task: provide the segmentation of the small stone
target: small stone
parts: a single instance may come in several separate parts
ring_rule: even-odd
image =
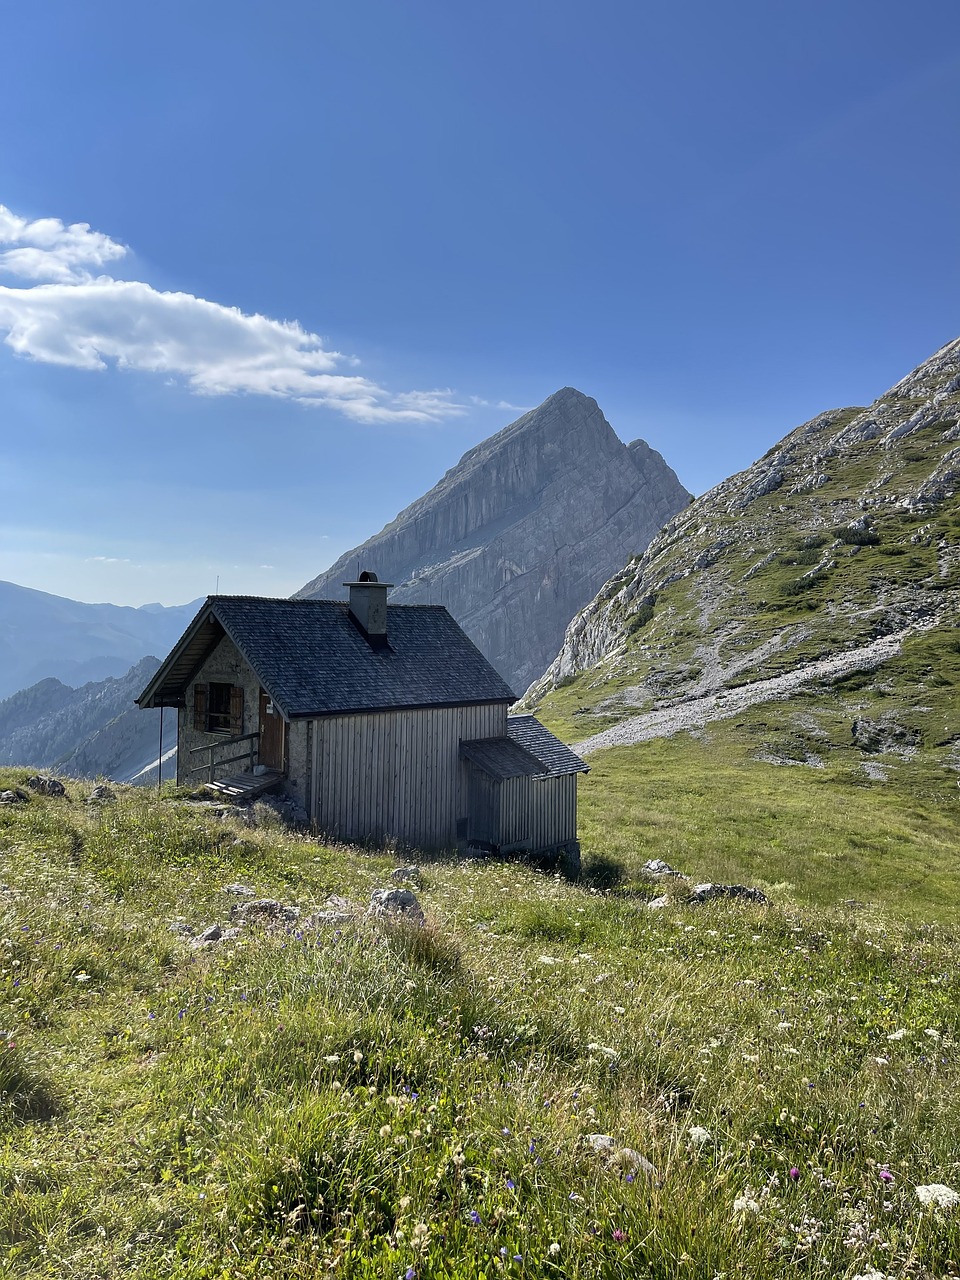
[[[87,798],[87,804],[99,804],[116,800],[115,793],[108,787],[102,784],[97,784]]]
[[[36,775],[26,780],[26,785],[40,794],[57,797],[66,795],[64,784],[54,777],[42,775]]]
[[[613,1150],[615,1143],[612,1136],[604,1134],[595,1133],[584,1136],[584,1140],[595,1153],[601,1154]]]
[[[681,872],[674,869],[665,861],[661,859],[653,859],[645,862],[640,869],[642,875],[649,879],[657,880],[668,877],[684,878]]]
[[[407,865],[409,866],[398,867],[390,873],[390,880],[402,883],[406,882],[421,886],[422,880],[420,869],[417,865]]]
[[[6,804],[10,805],[28,802],[29,798],[21,789],[17,788],[12,790],[8,789],[0,792],[0,804]]]
[[[231,909],[231,917],[241,923],[267,925],[288,925],[297,921],[300,914],[299,907],[284,904],[272,899],[253,899],[234,905]]]
[[[690,892],[690,901],[700,903],[719,898],[732,898],[762,904],[768,904],[769,900],[760,890],[741,885],[732,885],[706,883],[695,885]]]
[[[252,898],[256,896],[254,888],[238,883],[223,885],[223,892],[239,897]]]
[[[648,910],[661,910],[665,908],[669,905],[670,900],[666,895],[649,900],[646,905]]]
[[[181,937],[193,937],[195,931],[192,926],[185,921],[181,920],[175,920],[170,923],[169,927],[169,931]]]
[[[367,914],[371,917],[382,919],[403,919],[420,926],[425,922],[423,910],[415,894],[410,889],[381,889],[373,891]]]
[[[207,927],[197,935],[197,942],[214,942],[219,941],[222,937],[223,931],[220,925],[215,923]]]

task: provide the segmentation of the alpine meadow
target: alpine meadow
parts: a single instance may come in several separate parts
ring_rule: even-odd
[[[581,868],[575,877],[523,859],[344,845],[288,825],[283,804],[232,805],[192,787],[135,788],[1,771],[3,1060],[2,1234],[8,1275],[230,1280],[247,1276],[450,1277],[906,1277],[935,1280],[960,1274],[960,926],[956,467],[959,343],[952,343],[867,410],[838,410],[795,432],[753,468],[692,503],[570,625],[560,656],[525,701],[591,765],[580,787]]]

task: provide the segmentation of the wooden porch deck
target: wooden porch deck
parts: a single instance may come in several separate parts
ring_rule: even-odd
[[[284,776],[280,771],[272,770],[262,774],[256,774],[248,771],[204,784],[204,790],[237,803],[247,803],[266,793],[278,784]]]

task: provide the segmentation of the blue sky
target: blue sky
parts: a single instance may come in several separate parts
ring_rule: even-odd
[[[960,12],[954,0],[683,1],[676,3],[392,0],[167,3],[37,2],[6,10],[0,64],[0,423],[0,577],[83,600],[178,603],[215,589],[287,595],[429,487],[468,448],[565,384],[594,396],[622,438],[645,437],[698,493],[752,461],[789,430],[829,406],[868,402],[960,331]]]

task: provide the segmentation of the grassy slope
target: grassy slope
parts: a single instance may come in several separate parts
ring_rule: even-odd
[[[99,1277],[386,1276],[675,1277],[891,1274],[928,1277],[956,1274],[960,1218],[921,1207],[914,1186],[937,1182],[959,1187],[958,934],[950,927],[814,903],[845,896],[885,897],[914,912],[920,895],[896,888],[922,838],[938,876],[949,877],[950,822],[931,797],[887,820],[872,790],[800,769],[763,770],[720,741],[712,754],[688,739],[632,752],[638,768],[624,772],[614,752],[599,760],[585,795],[586,841],[615,860],[664,855],[708,878],[749,872],[762,843],[784,887],[769,910],[715,905],[650,912],[634,894],[571,885],[515,865],[429,864],[422,899],[432,924],[416,936],[360,921],[339,931],[258,933],[196,953],[169,932],[170,919],[226,920],[224,884],[241,878],[261,892],[311,906],[335,891],[360,902],[386,877],[391,860],[223,822],[175,800],[132,791],[99,810],[53,799],[0,809],[3,1028],[0,1262],[9,1275]],[[713,819],[732,778],[751,780],[732,836],[721,836]],[[883,844],[883,869],[870,885],[859,853],[851,837]],[[610,1166],[583,1142],[587,1133],[611,1134],[621,1153]],[[826,857],[809,866],[797,813],[818,832]],[[686,778],[693,803],[669,795],[670,775]],[[648,1178],[621,1149],[637,1150],[657,1168]],[[614,796],[605,819],[597,802],[602,791]]]

